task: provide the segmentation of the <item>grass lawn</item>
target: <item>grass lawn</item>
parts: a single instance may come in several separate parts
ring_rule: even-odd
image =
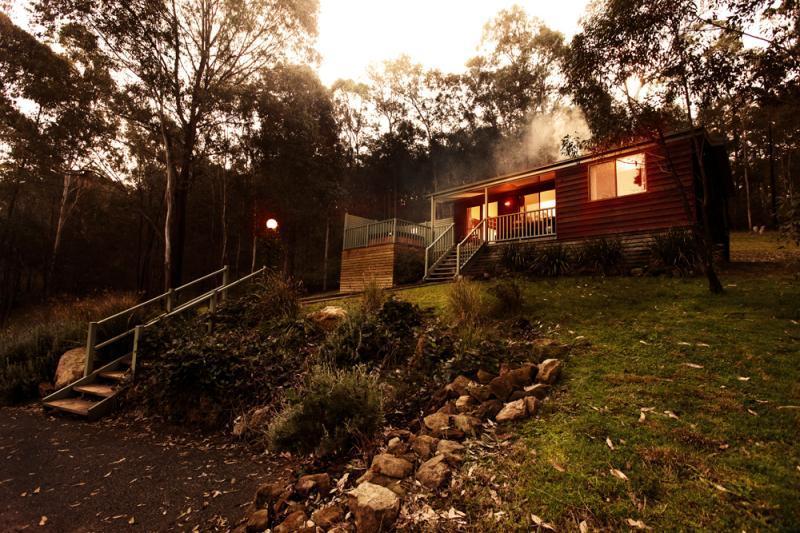
[[[487,464],[498,477],[493,483],[475,483],[460,500],[471,521],[483,530],[531,529],[533,514],[561,529],[576,529],[584,519],[591,528],[629,528],[628,518],[655,530],[676,529],[735,530],[798,530],[800,523],[800,282],[784,262],[800,258],[797,247],[782,247],[773,235],[755,236],[735,234],[732,249],[733,263],[720,274],[726,291],[721,297],[708,293],[704,278],[565,278],[524,282],[528,316],[552,324],[563,342],[583,336],[591,345],[575,349],[567,362],[559,391],[547,402],[540,417],[513,428],[520,436],[510,453]],[[400,298],[443,310],[449,285],[413,288],[397,293]],[[487,508],[504,511],[503,515],[487,517]],[[627,481],[611,475],[611,468],[625,473]]]

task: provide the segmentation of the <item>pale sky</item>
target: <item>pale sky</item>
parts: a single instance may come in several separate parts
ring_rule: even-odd
[[[415,62],[448,72],[461,72],[467,60],[474,56],[482,34],[483,26],[501,10],[519,4],[531,15],[538,17],[550,28],[561,32],[569,39],[578,30],[578,23],[585,11],[588,0],[320,0],[318,51],[323,56],[319,72],[323,84],[330,84],[339,78],[364,79],[368,65],[407,54]]]

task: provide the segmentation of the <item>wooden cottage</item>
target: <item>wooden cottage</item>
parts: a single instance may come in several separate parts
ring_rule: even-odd
[[[724,145],[713,143],[703,129],[667,135],[664,143],[645,141],[519,172],[449,188],[430,195],[431,219],[420,224],[394,219],[378,221],[349,216],[345,222],[340,291],[357,291],[370,279],[385,287],[409,280],[414,270],[406,265],[420,263],[418,279],[435,280],[450,279],[498,259],[504,245],[520,242],[557,242],[570,246],[593,238],[616,237],[622,242],[628,264],[635,265],[645,262],[647,248],[654,235],[675,228],[688,228],[698,221],[703,192],[700,169],[694,154],[695,147],[699,146],[709,186],[709,217],[714,242],[726,258],[728,253],[727,199],[730,191],[730,171]],[[444,211],[445,205],[453,218],[437,219],[437,213]]]

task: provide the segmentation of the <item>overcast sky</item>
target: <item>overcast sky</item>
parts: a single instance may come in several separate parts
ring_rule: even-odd
[[[324,83],[329,84],[339,78],[362,78],[369,64],[395,58],[405,52],[414,61],[449,72],[462,71],[466,61],[474,55],[485,24],[500,10],[518,3],[531,15],[540,18],[546,25],[570,38],[578,29],[578,23],[586,8],[588,0],[321,0],[318,49],[322,56],[320,76]]]
[[[570,38],[578,29],[578,23],[585,10],[588,0],[320,0],[318,49],[322,57],[319,73],[323,82],[328,85],[340,78],[363,79],[370,64],[408,54],[412,60],[430,68],[438,68],[449,73],[463,70],[465,62],[475,54],[485,24],[501,10],[519,4],[531,15],[540,18],[546,25]],[[16,0],[11,3],[11,17],[19,25],[27,27],[26,0]]]

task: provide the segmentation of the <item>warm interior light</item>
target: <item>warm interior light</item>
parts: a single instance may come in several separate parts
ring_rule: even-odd
[[[512,203],[511,200],[507,200],[503,202],[505,207],[510,207]]]
[[[277,229],[278,225],[277,219],[271,218],[266,221],[266,225],[267,229],[272,230],[273,230]]]

